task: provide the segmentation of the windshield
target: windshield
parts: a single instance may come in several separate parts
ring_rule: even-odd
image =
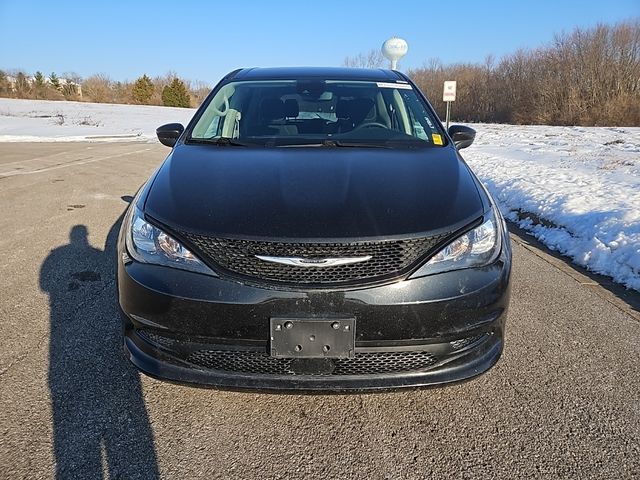
[[[220,88],[208,104],[192,130],[189,138],[196,141],[210,141],[221,144],[223,140],[232,145],[266,145],[275,146],[298,145],[375,146],[443,146],[445,138],[430,110],[409,83],[305,79],[301,80],[251,81],[229,83]]]

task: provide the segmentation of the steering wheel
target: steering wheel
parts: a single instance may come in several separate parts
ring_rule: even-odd
[[[224,101],[225,109],[222,111],[218,110],[212,103],[210,107],[214,114],[218,116],[226,116],[230,108],[228,96],[224,95]]]
[[[370,122],[366,122],[359,125],[355,127],[352,131],[355,131],[367,128],[381,128],[388,129],[388,126],[384,124],[378,122],[374,122],[372,121]]]

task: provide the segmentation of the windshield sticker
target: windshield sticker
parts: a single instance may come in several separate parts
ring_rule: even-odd
[[[433,143],[436,145],[443,145],[443,141],[441,135],[439,134],[435,134],[435,132],[432,136]]]
[[[434,125],[429,117],[425,116],[424,118],[427,123],[432,130],[436,130],[435,129]]]
[[[383,88],[387,88],[404,89],[411,90],[412,86],[406,83],[402,83],[380,82],[376,82],[378,87]]]

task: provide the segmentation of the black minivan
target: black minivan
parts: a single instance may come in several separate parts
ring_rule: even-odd
[[[397,71],[336,68],[252,68],[233,71],[219,82],[186,127],[173,123],[157,128],[158,139],[173,151],[139,191],[124,218],[119,238],[118,281],[126,353],[135,366],[149,375],[167,380],[228,388],[328,391],[365,390],[432,385],[465,380],[488,370],[502,355],[512,253],[506,225],[493,200],[458,153],[473,142],[475,133],[471,128],[453,125],[447,133],[424,95],[407,76]]]

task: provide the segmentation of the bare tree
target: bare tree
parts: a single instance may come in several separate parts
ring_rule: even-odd
[[[211,90],[211,87],[207,83],[200,81],[195,81],[191,82],[186,82],[189,89],[191,93],[191,101],[193,107],[198,107],[204,100]]]
[[[630,21],[611,26],[599,25],[590,29],[577,29],[568,34],[558,35],[548,47],[532,50],[519,50],[497,62],[490,57],[482,64],[464,64],[444,65],[437,59],[432,59],[422,67],[407,72],[432,101],[439,114],[444,115],[445,104],[441,100],[443,81],[458,80],[458,94],[453,109],[453,117],[460,121],[471,121],[548,124],[559,125],[640,125],[640,21]]]
[[[32,89],[30,80],[26,73],[22,71],[17,71],[14,76],[14,91],[17,98],[32,98]]]
[[[343,66],[347,67],[366,68],[379,68],[385,65],[385,59],[380,50],[373,49],[365,53],[360,53],[352,57],[346,57],[343,62]]]
[[[98,75],[93,75],[84,80],[82,84],[83,97],[93,102],[104,103],[114,103],[115,98],[114,91],[114,85],[111,79],[106,74],[96,74]]]

